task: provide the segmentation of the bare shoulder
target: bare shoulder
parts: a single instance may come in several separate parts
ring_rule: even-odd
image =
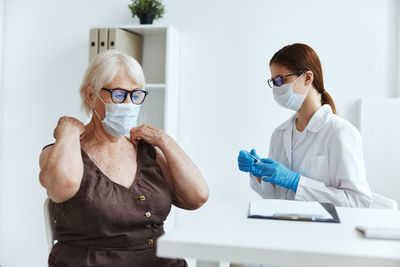
[[[168,162],[163,152],[158,147],[154,147],[156,148],[156,162],[158,163],[162,170],[166,179],[169,180],[170,180],[172,175],[171,172]]]
[[[41,169],[43,168],[51,152],[53,151],[54,145],[50,145],[46,147],[42,150],[42,151],[39,157],[39,165]]]
[[[155,146],[156,154],[156,160],[158,164],[163,165],[167,163],[166,157],[165,156],[160,148],[156,147]],[[161,167],[163,167],[162,165]]]

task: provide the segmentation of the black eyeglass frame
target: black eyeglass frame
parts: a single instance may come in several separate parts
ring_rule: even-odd
[[[299,76],[308,71],[306,70],[304,70],[302,71],[290,74],[284,75],[279,75],[273,78],[268,79],[267,82],[270,88],[273,88],[273,85],[275,85],[279,87],[283,85],[284,83],[284,78],[289,77],[295,75]],[[280,79],[281,83],[277,82],[277,79]]]
[[[125,102],[127,95],[130,94],[130,97],[133,104],[139,105],[143,103],[147,96],[149,92],[145,90],[136,89],[131,91],[121,88],[116,88],[110,89],[106,88],[102,88],[100,89],[106,91],[110,92],[111,99],[113,102],[114,103],[119,104]],[[122,102],[115,102],[112,95],[115,90],[121,90],[125,92],[124,97]],[[133,102],[132,97],[132,96],[134,92],[142,92],[146,95],[142,98],[144,99],[139,103],[138,104]]]

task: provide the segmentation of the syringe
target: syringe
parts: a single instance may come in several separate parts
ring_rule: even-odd
[[[246,150],[242,148],[236,144],[233,144],[241,150],[243,150],[247,152],[247,154],[255,160],[255,162],[260,162],[260,160],[256,157]]]

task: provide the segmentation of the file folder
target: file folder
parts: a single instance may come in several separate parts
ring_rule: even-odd
[[[106,28],[103,28],[99,29],[99,46],[98,53],[99,53],[108,49],[107,47],[108,45],[108,29]]]
[[[143,39],[141,35],[123,29],[117,28],[110,28],[108,35],[108,49],[115,49],[119,51],[127,54],[131,56],[137,60],[142,65],[142,59]]]
[[[98,42],[99,38],[98,33],[98,29],[94,28],[95,29],[90,29],[89,46],[89,61],[90,63],[94,56],[96,56],[98,53]]]

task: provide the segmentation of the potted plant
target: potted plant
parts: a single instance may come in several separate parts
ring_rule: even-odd
[[[132,15],[132,17],[138,16],[140,20],[140,24],[152,24],[152,23],[154,19],[156,20],[163,17],[164,11],[164,5],[158,0],[132,0],[132,3],[128,6],[131,11]]]

